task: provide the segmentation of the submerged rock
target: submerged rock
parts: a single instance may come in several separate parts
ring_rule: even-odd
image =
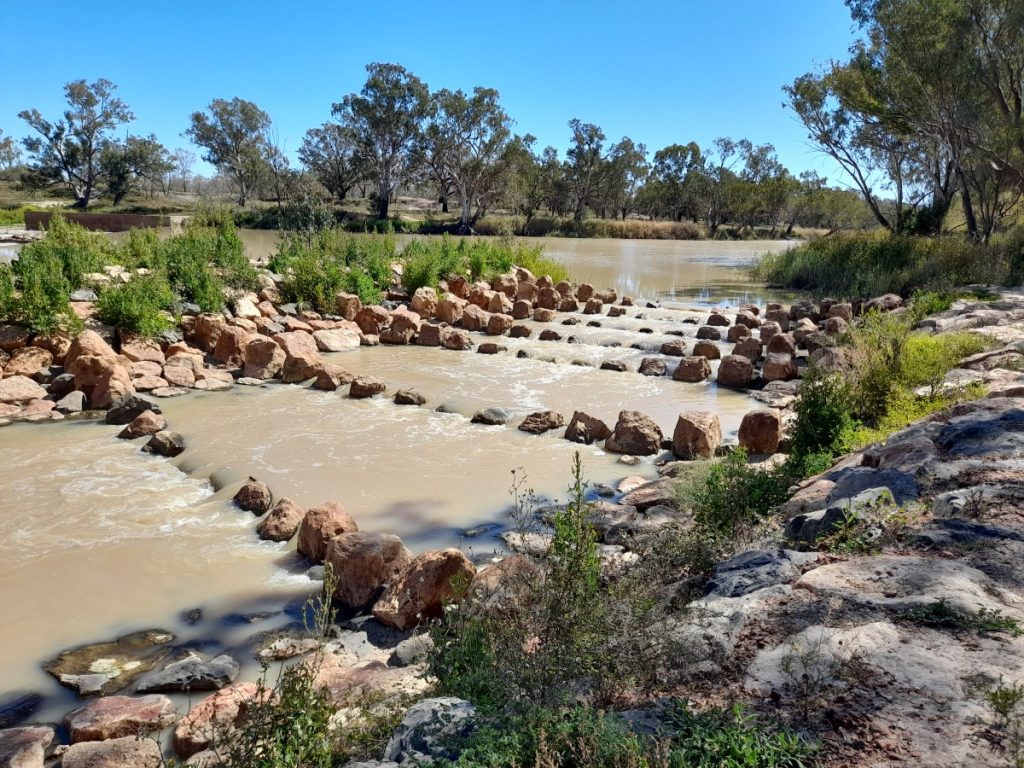
[[[144,678],[138,689],[139,693],[158,692],[171,692],[208,691],[220,689],[234,681],[239,672],[239,664],[231,656],[223,654],[209,660],[205,660],[197,654],[191,652],[183,659],[172,662],[159,671]]]
[[[174,634],[161,630],[148,630],[125,635],[115,640],[83,646],[63,652],[56,658],[43,664],[43,669],[64,685],[76,691],[83,696],[114,693],[126,687],[161,662],[170,652],[166,645],[174,639]]]

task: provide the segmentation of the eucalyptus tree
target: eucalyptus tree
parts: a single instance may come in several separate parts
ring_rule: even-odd
[[[147,137],[130,136],[123,142],[108,142],[103,151],[101,160],[106,186],[106,191],[114,205],[118,205],[126,195],[137,189],[142,181],[148,182],[151,190],[154,185],[163,188],[164,178],[175,166],[167,149],[152,134]]]
[[[191,125],[184,135],[204,150],[203,159],[232,181],[238,192],[238,204],[244,207],[253,190],[267,175],[271,149],[267,136],[271,123],[269,115],[252,102],[236,97],[230,100],[214,99],[207,108],[207,112],[194,112],[190,117]]]
[[[476,86],[470,96],[460,90],[452,91],[443,88],[432,96],[433,105],[431,118],[425,130],[425,142],[437,180],[442,184],[450,182],[461,201],[460,229],[468,229],[504,193],[509,181],[515,150],[513,146],[512,120],[500,105],[498,90]]]
[[[3,135],[3,130],[0,128],[0,169],[5,170],[11,170],[19,164],[21,156],[21,151],[13,137]]]
[[[299,149],[299,158],[319,182],[340,202],[345,200],[351,190],[366,177],[366,171],[357,154],[357,148],[352,136],[339,123],[327,122],[321,126],[307,131]]]
[[[376,214],[381,218],[387,218],[391,199],[416,163],[420,149],[423,126],[430,113],[429,91],[423,81],[398,64],[372,63],[367,66],[368,77],[360,92],[347,95],[332,107],[332,113],[352,137],[359,157],[366,167],[375,187]]]
[[[707,181],[704,171],[705,157],[696,141],[685,144],[672,144],[655,152],[650,182],[652,186],[653,195],[649,195],[648,205],[653,205],[660,213],[678,221],[688,218],[695,220],[702,215],[702,204],[707,194]]]
[[[23,144],[29,155],[31,175],[46,182],[65,186],[74,194],[76,207],[86,208],[104,177],[102,155],[117,127],[133,120],[134,115],[125,103],[114,95],[117,86],[104,78],[88,84],[84,79],[65,83],[64,90],[67,106],[60,119],[50,122],[35,109],[25,110],[18,114],[37,135],[24,139]]]
[[[613,209],[613,214],[624,219],[636,209],[638,193],[650,171],[650,165],[647,160],[647,150],[644,144],[635,142],[627,136],[610,148],[605,166],[603,189],[600,198],[603,202],[602,209]],[[603,215],[608,211],[602,210]]]
[[[603,149],[606,136],[599,126],[574,118],[568,122],[573,133],[565,164],[565,176],[575,221],[579,224],[583,219],[586,207],[602,179],[603,166],[606,160]]]

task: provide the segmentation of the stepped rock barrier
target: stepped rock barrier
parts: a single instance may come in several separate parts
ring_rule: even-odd
[[[61,211],[62,217],[89,230],[107,232],[121,232],[136,228],[159,228],[171,226],[172,220],[170,216],[160,215],[92,213],[81,213]],[[53,211],[25,211],[25,225],[27,230],[39,230],[47,228],[53,215]]]

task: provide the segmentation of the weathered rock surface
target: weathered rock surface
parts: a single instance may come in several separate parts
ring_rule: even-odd
[[[373,607],[373,616],[383,624],[401,630],[410,629],[421,621],[439,616],[445,602],[458,599],[465,594],[476,571],[474,565],[459,549],[432,550],[418,555],[396,576]]]
[[[269,510],[273,502],[273,495],[265,482],[250,478],[238,491],[233,498],[236,504],[242,509],[261,516]]]
[[[168,664],[162,669],[147,676],[138,687],[139,693],[158,692],[182,692],[218,690],[233,682],[238,675],[240,668],[237,661],[225,653],[208,660],[190,651],[186,657]]]
[[[565,439],[576,443],[589,444],[607,439],[611,434],[611,430],[604,422],[581,411],[574,411],[564,434]]]
[[[297,546],[298,551],[316,564],[323,563],[330,540],[339,535],[358,531],[358,527],[354,519],[341,505],[334,502],[328,502],[308,510],[299,527]]]
[[[0,765],[4,768],[43,768],[45,751],[54,740],[55,734],[53,728],[42,726],[26,726],[0,730]]]
[[[548,431],[564,426],[564,419],[559,413],[552,411],[543,411],[529,414],[518,427],[519,430],[533,434],[542,434]]]
[[[96,741],[151,734],[173,725],[177,719],[177,711],[170,699],[161,695],[135,696],[123,696],[115,695],[102,697],[69,712],[64,719],[71,743]]]
[[[66,651],[53,660],[45,663],[42,668],[64,685],[73,689],[83,696],[114,693],[128,686],[141,675],[149,671],[164,659],[170,651],[165,645],[175,639],[173,634],[160,630],[149,630],[129,634],[112,641],[88,645]]]
[[[181,720],[175,729],[172,740],[173,749],[178,756],[184,759],[204,750],[214,744],[214,739],[237,726],[245,716],[246,703],[255,699],[258,694],[257,684],[242,682],[232,684],[222,689],[195,705]]]
[[[741,422],[738,439],[740,447],[745,448],[750,454],[772,454],[776,452],[782,439],[783,429],[782,419],[779,411],[772,409],[763,409],[746,413]]]
[[[261,539],[273,541],[288,541],[295,535],[305,515],[305,511],[289,498],[285,497],[280,499],[270,511],[259,523],[257,527],[257,532]]]
[[[384,759],[401,764],[424,764],[439,760],[455,760],[458,756],[452,745],[460,739],[465,739],[475,727],[476,708],[467,701],[452,697],[443,697],[422,700],[409,709],[392,735],[384,752]]]
[[[412,555],[399,537],[389,534],[373,532],[351,532],[336,536],[327,545],[325,562],[331,565],[337,581],[333,597],[343,605],[354,610],[361,610],[370,606],[379,596],[383,588],[400,572],[408,566],[412,559]]]
[[[605,442],[605,447],[609,452],[626,454],[636,456],[643,456],[656,454],[660,450],[663,437],[661,430],[654,421],[644,414],[637,411],[624,410],[619,414],[617,422],[612,434]]]
[[[132,736],[97,742],[85,742],[72,745],[62,756],[61,768],[161,768],[164,764],[159,744],[151,738],[140,739]]]

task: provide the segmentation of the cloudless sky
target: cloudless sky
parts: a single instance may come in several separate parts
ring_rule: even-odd
[[[837,169],[808,146],[802,126],[783,105],[782,87],[804,72],[844,55],[855,35],[843,0],[633,0],[478,2],[263,1],[92,2],[85,4],[56,0],[45,5],[4,0],[5,37],[0,53],[0,130],[20,138],[28,132],[16,113],[32,106],[52,120],[63,110],[62,84],[72,79],[107,77],[138,118],[128,128],[134,134],[154,133],[169,149],[184,146],[199,154],[182,135],[191,113],[218,97],[250,99],[270,114],[287,152],[293,159],[305,130],[329,119],[331,104],[362,87],[367,62],[398,62],[423,79],[431,89],[496,87],[519,132],[538,136],[537,149],[551,143],[563,153],[570,135],[566,123],[573,116],[602,126],[610,142],[627,135],[653,151],[668,144],[695,141],[706,148],[719,135],[775,144],[782,162],[795,173],[810,168],[841,182]]]

